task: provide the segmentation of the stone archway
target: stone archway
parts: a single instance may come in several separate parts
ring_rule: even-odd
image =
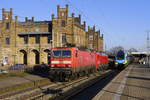
[[[44,63],[48,64],[49,60],[49,56],[50,50],[49,49],[45,49],[43,54],[44,58],[43,56],[44,60]]]
[[[30,64],[35,65],[36,64],[40,64],[40,54],[38,50],[33,49],[30,54]]]
[[[22,64],[26,64],[27,66],[27,52],[24,50],[20,50],[19,53],[19,63]]]

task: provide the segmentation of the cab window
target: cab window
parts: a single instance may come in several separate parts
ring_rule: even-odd
[[[53,58],[54,57],[61,57],[61,50],[56,50],[52,51]]]
[[[63,50],[62,53],[62,57],[71,57],[71,51],[69,50]]]

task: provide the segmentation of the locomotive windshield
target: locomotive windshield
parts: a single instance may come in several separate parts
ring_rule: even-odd
[[[52,52],[53,56],[54,57],[71,57],[71,51],[69,50],[53,50],[53,54]]]
[[[61,50],[54,50],[53,53],[53,57],[61,57]]]
[[[69,50],[63,50],[62,53],[62,57],[71,57],[71,51]]]
[[[124,59],[124,57],[125,55],[123,51],[119,51],[117,54],[117,59],[120,60]]]

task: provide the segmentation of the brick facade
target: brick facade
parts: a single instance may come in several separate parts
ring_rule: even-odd
[[[25,22],[20,22],[19,23],[17,15],[14,20],[12,14],[12,9],[9,10],[11,11],[5,11],[5,9],[3,9],[2,12],[2,19],[0,22],[0,51],[2,51],[0,55],[0,62],[4,64],[8,64],[12,65],[13,64],[26,64],[31,65],[43,63],[47,63],[47,54],[50,50],[52,45],[51,43],[52,39],[52,34],[51,25],[52,25],[51,21],[34,21],[34,17],[32,17],[32,19],[25,18]]]
[[[53,38],[54,36],[53,41],[54,41],[53,44],[55,47],[61,47],[65,45],[67,43],[72,43],[77,45],[75,46],[86,46],[86,32],[85,27],[86,29],[86,23],[81,24],[81,15],[78,16],[80,17],[75,17],[73,12],[71,16],[71,18],[68,14],[68,5],[66,5],[66,8],[59,8],[61,7],[57,6],[57,17],[54,17],[54,15],[52,15],[52,24]]]
[[[103,51],[103,37],[100,36],[100,31],[95,31],[95,29],[91,30],[90,28],[86,33],[86,22],[81,23],[81,15],[77,16],[76,18],[73,12],[70,17],[68,14],[68,6],[67,4],[65,8],[60,8],[60,6],[57,6],[57,16],[52,15],[52,20],[50,21],[35,21],[33,16],[30,20],[26,17],[24,22],[22,22],[18,21],[18,17],[13,18],[13,12],[11,8],[10,11],[5,11],[5,9],[2,9],[2,20],[0,20],[0,64],[10,64],[8,65],[17,64],[23,64],[32,65],[44,63],[47,63],[48,59],[47,58],[51,48],[56,47],[62,47],[69,43],[70,44],[74,44],[79,47],[81,46],[90,48],[95,50],[98,51]],[[91,34],[92,34],[94,39],[93,40],[93,41],[89,40],[90,33]],[[90,44],[93,44],[91,48]]]
[[[87,46],[90,50],[91,49],[98,51],[103,52],[103,35],[104,34],[100,35],[100,30],[96,31],[95,26],[92,27],[88,26],[88,30],[86,36],[87,34]]]

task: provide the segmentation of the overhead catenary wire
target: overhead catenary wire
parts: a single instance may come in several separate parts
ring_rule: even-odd
[[[68,0],[65,1],[73,8],[76,9],[79,13],[85,17],[85,19],[90,20],[88,21],[94,22],[94,26],[98,27],[99,29],[103,28],[98,25],[96,23],[95,25],[95,20],[94,20],[86,15],[85,14],[82,10],[76,7]],[[107,33],[109,32],[104,31]],[[101,24],[101,26],[102,26],[102,25]],[[103,29],[103,30],[104,30],[105,29]]]
[[[93,22],[95,21],[93,20],[85,15],[86,14],[82,13],[84,12],[74,6],[73,6],[72,2],[71,4],[68,0],[67,1],[70,6],[72,6],[72,8],[74,8],[78,11],[87,19]],[[28,16],[22,16],[18,14],[15,13],[11,14],[20,18],[24,18],[24,19]],[[102,28],[101,26],[101,30],[103,30],[103,31],[105,33],[109,33],[105,31],[104,30],[105,29],[102,29]],[[94,25],[99,28],[100,28],[98,25]],[[0,10],[4,10],[2,9],[0,9]]]
[[[80,13],[88,20],[95,23],[95,20],[94,20],[89,17],[85,15],[83,11],[76,7],[68,0],[66,0],[66,1],[71,7],[76,9],[76,10],[80,12],[78,13]],[[105,33],[108,34],[110,32],[105,32],[107,31],[103,29],[103,28],[96,24],[93,25],[97,27]],[[102,26],[102,25],[101,24],[101,26]]]
[[[86,21],[90,21],[95,23],[95,20],[94,20],[86,15],[82,10],[76,7],[68,0],[65,1],[73,8],[82,14],[85,18],[86,19],[88,20]],[[109,36],[107,37],[112,37],[111,33],[110,35],[109,32],[106,31],[102,26],[101,24],[101,26],[96,24],[94,25],[102,31],[102,33],[105,33],[103,34]],[[24,18],[25,20],[26,16],[22,16],[15,13],[13,13],[14,16],[18,16],[20,18]],[[107,39],[107,43],[109,40],[111,44],[111,41],[112,43],[111,39]],[[1,8],[0,10],[2,10]]]
[[[91,18],[85,15],[83,11],[76,7],[68,0],[66,0],[67,5],[68,4],[73,8],[77,10],[80,14],[84,16],[86,20],[90,21],[96,23],[94,22],[96,21]],[[99,31],[103,31],[101,32],[105,34],[103,35],[107,35],[107,37],[109,37],[109,38],[108,40],[107,38],[107,43],[109,43],[111,45],[112,44],[112,40],[110,38],[113,37],[113,35],[108,32],[102,27],[103,25],[100,26],[96,24],[93,25],[101,30]],[[118,41],[114,39],[113,41],[116,43],[118,43]],[[103,13],[103,17],[106,17],[104,15]],[[107,22],[108,22],[108,21],[107,20]],[[109,24],[110,24],[110,23],[109,22]],[[108,41],[109,41],[110,42],[108,42]],[[105,43],[106,45],[106,42]]]
[[[88,20],[92,22],[96,22],[90,18],[83,13],[83,11],[82,11],[78,8],[75,7],[70,1],[66,0],[69,5],[73,7],[71,8],[74,8],[78,11]],[[22,16],[15,13],[13,13],[14,16],[18,16],[20,18],[26,18],[28,16]],[[98,27],[100,26],[95,24],[95,26],[102,30],[103,30],[104,33],[108,34],[107,33],[109,32],[104,31],[104,30],[104,29],[101,28],[103,27]],[[2,10],[1,8],[0,10]]]

